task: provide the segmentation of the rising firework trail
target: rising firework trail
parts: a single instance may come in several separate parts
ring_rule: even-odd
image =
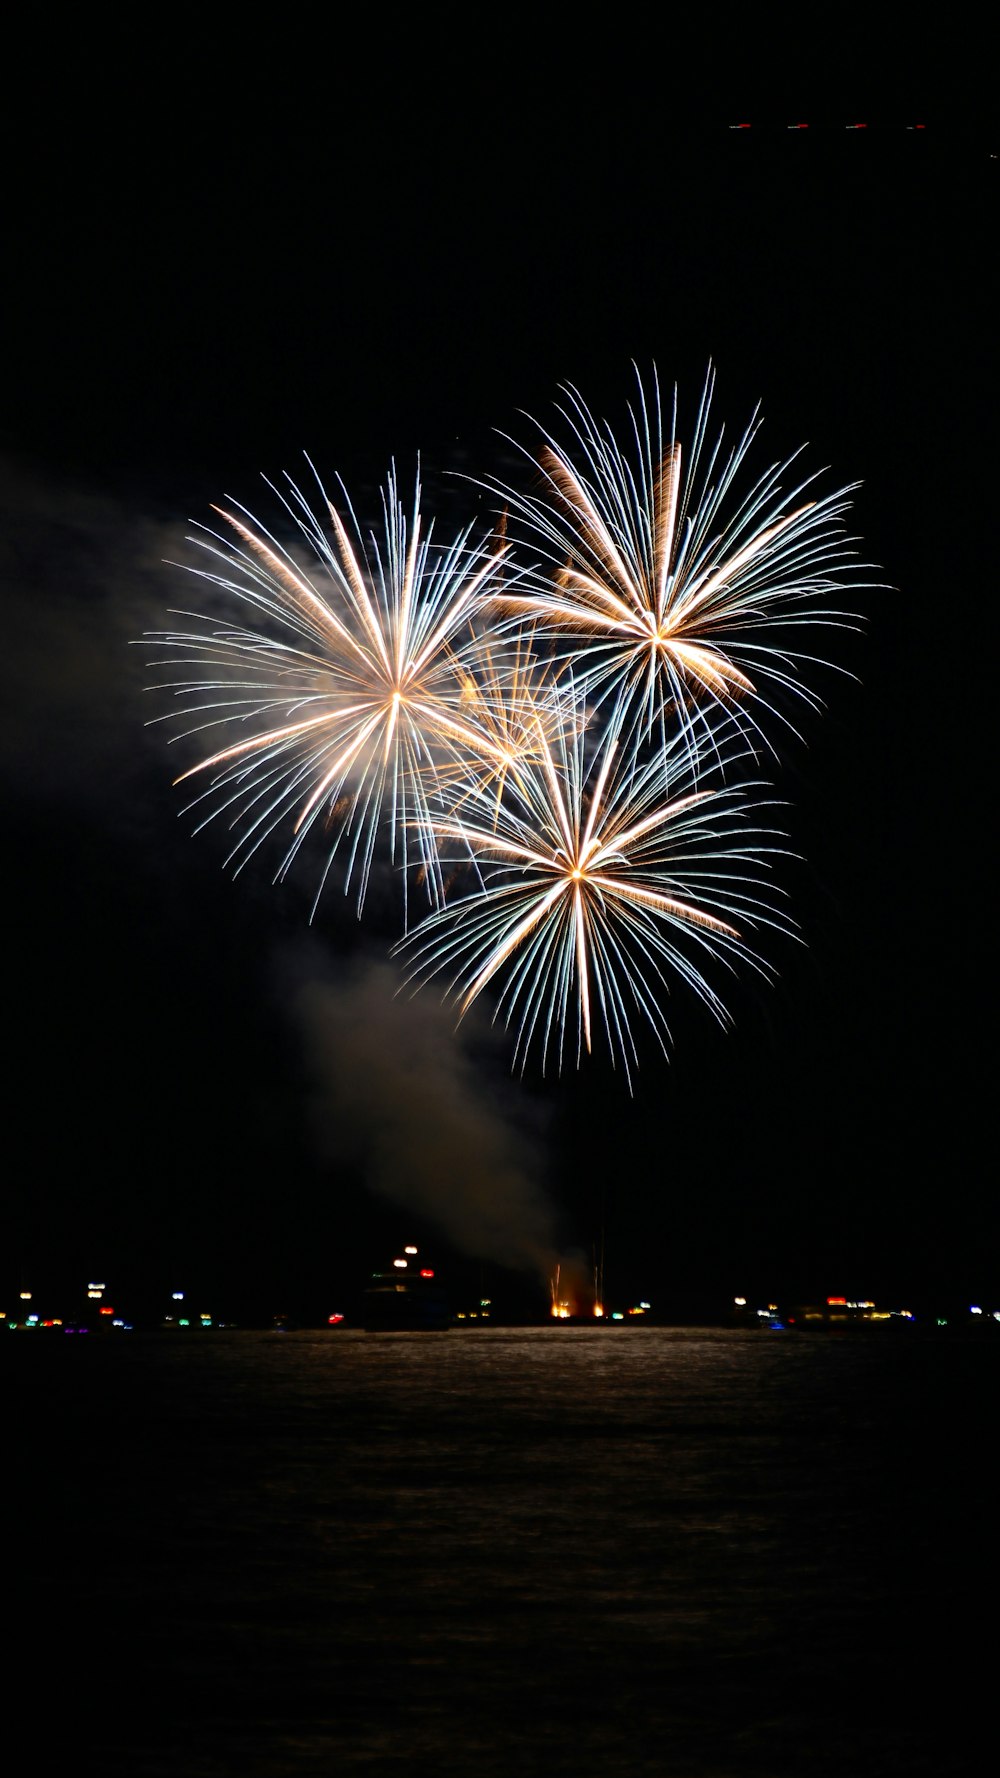
[[[569,442],[560,441],[537,422],[540,450],[514,445],[532,463],[540,486],[530,494],[496,479],[482,484],[503,497],[505,516],[543,560],[543,568],[517,587],[494,586],[491,601],[514,624],[526,618],[559,637],[558,649],[588,693],[626,702],[640,731],[707,728],[723,719],[762,740],[758,711],[788,717],[789,694],[818,706],[802,675],[817,659],[790,648],[790,633],[797,625],[857,626],[837,603],[846,591],[874,584],[862,579],[842,522],[857,483],[823,494],[812,492],[815,476],[794,480],[796,457],[774,464],[741,492],[741,476],[760,427],[757,413],[735,445],[709,444],[708,431],[714,376],[706,379],[689,448],[678,438],[676,397],[666,426],[655,369],[648,394],[640,380],[624,446],[569,385],[561,414]]]

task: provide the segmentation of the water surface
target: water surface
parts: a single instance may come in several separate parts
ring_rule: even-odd
[[[47,1678],[46,1702],[28,1710],[41,1769],[61,1746],[62,1768],[148,1778],[288,1778],[325,1773],[635,1773],[694,1778],[975,1771],[975,1725],[985,1718],[989,1648],[972,1620],[990,1589],[993,1484],[986,1447],[995,1398],[997,1346],[887,1334],[856,1338],[659,1329],[480,1329],[429,1335],[206,1333],[8,1340],[3,1365],[21,1432],[11,1517],[31,1577],[20,1620],[27,1676]]]

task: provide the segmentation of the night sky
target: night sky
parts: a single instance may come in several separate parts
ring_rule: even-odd
[[[96,1272],[141,1307],[179,1283],[208,1292],[220,1312],[325,1314],[404,1239],[418,1238],[461,1278],[542,1301],[535,1252],[589,1255],[603,1229],[609,1291],[709,1309],[739,1292],[981,1300],[997,1295],[992,1128],[988,759],[993,697],[985,623],[995,578],[988,471],[995,403],[995,153],[987,132],[923,114],[788,131],[786,118],[722,115],[670,126],[647,88],[602,101],[521,53],[471,57],[424,42],[417,82],[406,48],[335,67],[297,43],[294,64],[195,50],[175,80],[70,80],[20,132],[2,441],[7,709],[9,1215],[3,1244],[5,1289],[68,1291]],[[776,775],[794,853],[784,879],[804,943],[775,942],[778,985],[734,984],[728,1035],[677,993],[670,1065],[649,1045],[633,1096],[599,1053],[575,1076],[510,1078],[511,1042],[483,1018],[454,1033],[435,991],[397,1000],[390,917],[375,904],[361,926],[335,891],[308,927],[313,876],[305,866],[276,890],[264,865],[227,877],[222,832],[192,836],[151,699],[140,636],[191,596],[177,567],[185,535],[225,495],[270,519],[275,506],[260,477],[301,472],[304,451],[372,517],[391,460],[406,482],[420,453],[427,505],[449,531],[488,506],[456,478],[505,468],[498,432],[524,430],[519,411],[549,421],[561,382],[573,382],[597,414],[623,418],[636,362],[678,388],[690,415],[710,361],[717,367],[716,417],[742,429],[759,400],[767,462],[805,445],[828,484],[861,481],[851,521],[887,588],[863,595],[863,632],[837,639],[823,714],[782,745]]]

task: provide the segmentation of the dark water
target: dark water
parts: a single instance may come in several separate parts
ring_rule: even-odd
[[[7,1547],[29,1586],[13,1605],[23,1663],[20,1700],[37,1772],[119,1772],[126,1778],[280,1778],[329,1773],[619,1773],[734,1778],[738,1775],[960,1773],[987,1770],[975,1747],[992,1709],[994,1581],[992,1429],[1000,1343],[664,1330],[550,1329],[407,1335],[242,1333],[5,1340],[2,1365],[16,1452],[8,1467]]]

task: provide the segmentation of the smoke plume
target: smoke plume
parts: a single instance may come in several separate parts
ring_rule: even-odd
[[[529,1129],[488,1031],[468,1020],[456,1033],[454,1014],[427,991],[410,999],[392,965],[369,961],[322,980],[312,969],[294,999],[313,1084],[313,1110],[320,1149],[332,1156],[350,1155],[361,1164],[369,1186],[383,1196],[436,1223],[459,1252],[548,1278],[555,1246],[554,1212],[540,1182],[540,1131]]]

